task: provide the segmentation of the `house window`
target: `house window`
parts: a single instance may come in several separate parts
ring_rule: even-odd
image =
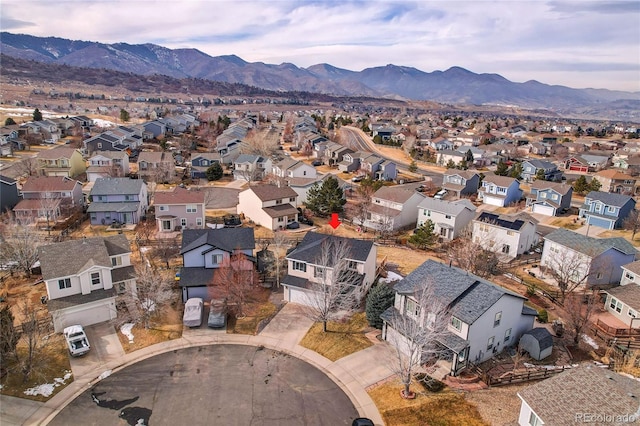
[[[445,219],[451,219],[451,215],[445,215]]]
[[[440,235],[444,237],[446,237],[448,232],[447,233],[448,229],[446,228],[440,228]]]
[[[494,317],[494,327],[496,327],[500,325],[502,314],[502,312],[497,312]]]
[[[633,310],[632,308],[628,308],[628,316],[633,318],[637,318],[638,314],[637,315],[637,311]]]
[[[543,199],[547,198],[547,193],[543,192],[540,193],[540,198]]]
[[[186,212],[189,213],[196,213],[197,211],[197,206],[195,204],[191,204],[186,206]]]
[[[280,199],[275,201],[276,205],[282,204],[284,202],[282,201],[284,200]]]
[[[126,291],[126,283],[122,282],[117,284],[117,290],[118,294],[124,294]]]
[[[510,341],[512,329],[510,328],[505,331],[504,342],[506,343]]]
[[[132,201],[134,200],[134,196],[132,195],[125,195],[125,201]]]
[[[66,289],[71,287],[71,283],[70,278],[65,278],[63,279],[59,279],[58,281],[59,289],[62,290]]]
[[[317,278],[324,278],[326,273],[326,268],[325,268],[317,266],[314,269],[314,277]]]
[[[223,259],[223,255],[221,254],[212,254],[211,260],[212,262],[212,264],[217,265],[222,263]]]
[[[515,234],[515,232],[511,230],[508,230],[507,233],[508,236],[514,236]]]
[[[531,412],[529,418],[529,422],[527,423],[531,426],[542,426],[543,424],[541,420],[535,413]]]
[[[622,303],[616,299],[612,297],[611,296],[610,304],[610,308],[614,309],[616,312],[620,313],[622,308]]]
[[[201,227],[203,224],[202,218],[198,217],[197,219],[196,217],[196,226],[197,226]]]
[[[159,207],[159,211],[167,211],[169,210],[168,206],[164,205],[160,205]]]
[[[615,211],[615,207],[613,206],[608,206],[607,211],[609,213],[614,213]]]
[[[294,261],[292,263],[292,269],[295,270],[303,272],[306,272],[306,263],[302,262]]]
[[[603,278],[603,274],[602,272],[598,272],[596,275],[596,279],[598,279],[598,280]]]
[[[425,215],[429,217],[431,216],[431,212],[429,210],[425,210],[424,212],[424,216]]]
[[[96,273],[91,273],[91,281],[92,285],[101,285],[100,274],[99,272],[94,272]]]
[[[290,197],[289,200],[289,202],[295,202],[295,197]]]
[[[284,218],[282,217],[280,217],[278,218],[277,219],[278,222],[283,222],[284,220]]]
[[[493,349],[494,344],[495,340],[495,336],[491,336],[488,340],[487,345],[487,351]]]
[[[462,321],[457,318],[453,316],[451,318],[451,326],[455,329],[459,331],[461,331],[462,325]]]
[[[102,143],[98,142],[100,143],[97,143],[97,148],[100,149],[102,148]]]
[[[122,264],[122,258],[118,256],[119,257],[112,257],[111,262],[112,260],[112,266],[121,266]]]
[[[406,299],[405,308],[405,313],[410,316],[415,318],[416,316],[417,318],[420,313],[420,307],[417,302],[409,298]]]
[[[634,275],[629,272],[626,272],[625,275],[625,277],[632,281],[634,280]]]
[[[185,218],[181,218],[181,225],[184,229],[187,225],[187,219]]]
[[[506,244],[504,244],[502,248],[502,253],[508,254],[510,249],[510,246]]]

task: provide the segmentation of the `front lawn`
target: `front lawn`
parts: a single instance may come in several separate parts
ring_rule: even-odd
[[[148,329],[144,328],[142,324],[136,324],[128,330],[133,337],[133,341],[119,329],[117,334],[125,353],[130,353],[149,346],[166,341],[180,338],[182,334],[183,326],[181,322],[174,324],[165,324],[155,325]]]
[[[323,332],[323,323],[315,323],[300,342],[301,346],[312,350],[332,361],[336,360],[372,346],[373,343],[365,336],[365,332],[370,330],[365,313],[356,313],[347,322],[338,322],[330,321],[327,325],[327,332]]]
[[[241,318],[230,317],[229,320],[227,330],[228,333],[252,335],[256,335],[261,322],[271,318],[277,313],[277,306],[267,300],[265,301],[249,304],[243,308],[245,316]]]
[[[417,393],[416,399],[411,400],[402,398],[399,393],[403,387],[398,381],[392,381],[380,385],[368,391],[369,395],[373,400],[380,412],[386,425],[391,426],[409,426],[418,425],[441,426],[459,425],[472,426],[487,426],[488,424],[483,421],[476,406],[465,399],[464,394],[458,393],[446,388],[438,393],[418,392],[419,384],[413,384],[411,389]]]

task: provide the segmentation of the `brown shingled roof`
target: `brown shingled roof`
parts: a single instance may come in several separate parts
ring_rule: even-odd
[[[259,185],[248,188],[262,201],[268,201],[285,198],[297,197],[297,193],[291,188],[287,186],[281,187],[274,185],[266,184],[268,185]]]
[[[72,191],[79,182],[73,179],[67,177],[51,176],[32,176],[25,182],[22,188],[22,192],[33,192],[56,191]]]
[[[190,190],[176,186],[173,191],[156,192],[154,196],[154,205],[164,204],[168,205],[173,204],[202,204],[205,200],[205,191]]]

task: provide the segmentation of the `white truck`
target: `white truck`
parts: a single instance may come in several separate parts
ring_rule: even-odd
[[[81,356],[87,353],[90,349],[90,345],[87,337],[81,325],[74,325],[67,327],[63,330],[63,334],[68,345],[69,351],[72,356]]]

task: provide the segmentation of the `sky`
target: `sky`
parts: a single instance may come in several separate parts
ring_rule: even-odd
[[[355,71],[390,64],[412,67],[428,72],[459,66],[476,73],[495,73],[517,83],[531,80],[577,88],[603,88],[615,90],[640,91],[640,1],[546,1],[542,0],[442,1],[343,0],[339,1],[247,0],[226,1],[210,0],[3,0],[0,4],[0,29],[12,33],[110,43],[123,42],[131,44],[153,43],[170,48],[195,48],[213,56],[234,54],[249,62],[281,63],[289,62],[301,67],[324,63]]]

